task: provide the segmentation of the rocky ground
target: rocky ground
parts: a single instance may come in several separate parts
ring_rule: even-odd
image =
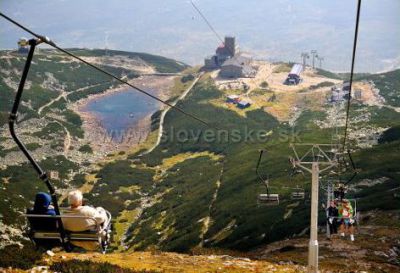
[[[337,235],[328,240],[321,230],[319,238],[320,252],[320,257],[319,261],[322,272],[398,272],[400,269],[400,228],[399,224],[400,216],[399,211],[385,212],[373,211],[362,216],[360,222],[357,226],[355,234],[355,241],[351,242],[348,236],[342,238]],[[253,252],[252,258],[274,262],[281,264],[294,264],[305,265],[307,261],[308,238],[300,238],[272,243]]]

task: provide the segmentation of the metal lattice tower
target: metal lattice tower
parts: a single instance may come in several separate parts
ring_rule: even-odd
[[[315,59],[318,55],[317,54],[317,50],[311,50],[312,58],[312,68],[315,69]]]
[[[322,69],[322,61],[324,61],[324,57],[320,56],[317,56],[317,58],[319,62],[319,68]]]
[[[302,53],[301,54],[302,61],[303,65],[303,70],[304,70],[306,66],[306,62],[308,58],[309,60],[310,56],[307,52],[304,52]]]

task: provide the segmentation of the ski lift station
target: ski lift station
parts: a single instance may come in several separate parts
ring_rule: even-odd
[[[284,84],[289,85],[296,85],[300,83],[301,81],[301,79],[300,75],[303,70],[303,65],[299,64],[294,64],[291,70],[288,75],[287,79],[285,80]]]

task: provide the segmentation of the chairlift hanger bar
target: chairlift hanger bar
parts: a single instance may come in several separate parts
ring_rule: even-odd
[[[179,107],[175,106],[168,102],[159,98],[140,88],[118,77],[113,74],[106,71],[98,66],[93,64],[70,52],[58,46],[46,36],[40,35],[34,32],[1,12],[0,11],[0,15],[8,21],[39,39],[40,41],[45,43],[69,56],[76,59],[85,64],[102,73],[107,75],[123,84],[127,85],[141,93],[145,94],[145,95],[166,105],[171,108],[172,108],[193,119],[198,121],[211,128],[219,130],[219,128],[210,124],[202,119],[192,114],[188,113],[184,110]]]
[[[351,155],[351,153],[349,149],[348,148],[347,152],[352,168],[354,172],[353,175],[343,184],[345,185],[349,184],[358,174],[358,172],[356,168],[355,164]]]
[[[259,157],[256,167],[256,173],[259,178],[260,179],[262,183],[264,183],[267,189],[267,194],[269,197],[269,184],[268,177],[267,175],[267,179],[264,179],[264,176],[263,178],[259,171],[259,168],[264,151],[265,153],[266,151],[262,149],[261,148]],[[266,184],[265,183],[266,180]]]
[[[28,74],[34,53],[35,49],[38,44],[43,43],[46,38],[42,37],[43,38],[33,39],[29,40],[27,43],[30,47],[23,71],[17,91],[13,105],[9,117],[9,130],[12,137],[15,142],[19,148],[23,153],[29,161],[35,170],[39,174],[39,178],[44,182],[48,189],[51,197],[56,215],[60,215],[60,210],[58,204],[57,196],[54,188],[49,179],[47,175],[40,166],[31,155],[26,147],[22,142],[17,135],[15,131],[15,123],[17,119],[18,114],[18,110],[21,100],[24,89],[24,87]],[[62,243],[64,249],[68,251],[69,249],[65,239],[66,235],[61,219],[57,219],[58,227]]]

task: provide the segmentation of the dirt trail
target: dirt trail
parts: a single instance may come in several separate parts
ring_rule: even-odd
[[[208,208],[208,216],[206,216],[203,220],[203,226],[201,230],[200,237],[201,241],[200,241],[199,245],[201,248],[204,244],[204,237],[205,235],[208,231],[212,220],[211,215],[211,213],[214,207],[215,202],[218,196],[219,190],[221,186],[221,180],[224,169],[223,167],[221,170],[220,176],[218,181],[216,181],[216,188],[211,201]]]
[[[151,152],[160,144],[163,133],[163,130],[164,120],[167,113],[171,108],[172,107],[166,107],[162,112],[160,118],[158,135],[156,143],[149,149],[145,152],[142,154],[147,154]],[[171,103],[172,106],[175,106],[180,100],[184,99],[191,90],[199,80],[204,73],[205,72],[201,72],[192,83],[176,100]]]
[[[66,134],[64,138],[64,146],[63,151],[64,149],[64,155],[66,156],[69,151],[71,144],[72,141],[70,132],[69,131],[60,121],[56,120],[53,121],[55,122],[61,126],[64,130]]]
[[[62,98],[66,99],[67,95],[82,91],[87,90],[87,89],[101,85],[103,83],[97,83],[99,84],[95,84],[88,86],[77,89],[75,91],[69,92],[62,91],[60,95],[38,109],[38,114],[40,115],[43,110],[44,109],[50,106],[55,102],[61,99]]]
[[[43,109],[48,107],[55,102],[61,99],[62,97],[65,98],[67,94],[66,92],[62,92],[59,96],[55,98],[46,104],[42,106],[38,109],[38,114],[40,115],[43,110]]]

